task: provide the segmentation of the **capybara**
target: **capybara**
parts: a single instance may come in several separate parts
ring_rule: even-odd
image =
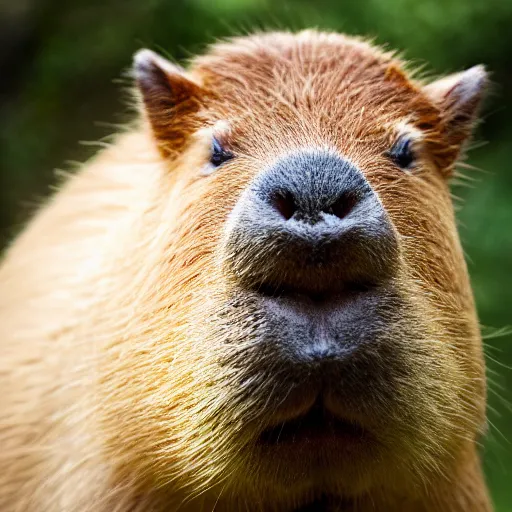
[[[299,33],[265,33],[217,43],[183,69],[146,49],[135,54],[133,72],[139,115],[130,128],[65,182],[6,251],[0,271],[0,511],[5,512],[321,511],[486,512],[491,510],[477,449],[485,428],[486,390],[482,346],[472,293],[456,228],[449,189],[450,178],[473,128],[488,78],[481,65],[429,83],[415,78],[398,57],[357,38],[305,30]]]

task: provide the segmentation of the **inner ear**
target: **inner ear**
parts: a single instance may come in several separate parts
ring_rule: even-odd
[[[185,70],[158,55],[151,50],[143,49],[134,55],[133,71],[137,87],[141,97],[145,116],[148,120],[160,150],[164,156],[174,156],[182,151],[190,135],[198,129],[201,125],[200,115],[206,95],[205,90],[187,74]]]
[[[424,91],[434,105],[438,107],[441,115],[442,131],[447,143],[451,146],[461,146],[470,135],[477,118],[478,112],[488,84],[488,75],[483,66],[479,65],[462,72],[444,77],[425,86]]]

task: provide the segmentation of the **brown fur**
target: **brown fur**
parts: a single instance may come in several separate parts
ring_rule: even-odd
[[[409,78],[398,59],[361,41],[334,34],[305,32],[295,35],[281,33],[249,37],[215,45],[207,55],[194,59],[187,75],[170,70],[152,90],[139,79],[146,116],[137,128],[121,136],[66,183],[8,250],[0,271],[0,389],[0,511],[106,511],[293,510],[318,500],[315,510],[487,512],[491,510],[477,455],[477,441],[485,425],[485,382],[481,343],[471,289],[455,225],[447,180],[469,130],[475,105],[468,106],[467,119],[455,118],[434,91]],[[229,212],[254,176],[282,153],[305,146],[331,147],[358,165],[382,201],[400,237],[401,255],[398,283],[403,295],[403,310],[382,359],[391,383],[368,379],[368,401],[347,395],[347,407],[357,420],[359,414],[380,436],[378,445],[350,455],[351,465],[319,482],[302,482],[291,454],[289,472],[258,457],[253,447],[262,404],[280,390],[269,360],[255,355],[254,340],[263,321],[249,302],[235,309],[232,297],[233,284],[224,267],[223,235]],[[385,156],[403,122],[424,135],[418,147],[421,162],[413,174],[404,174]],[[200,176],[209,152],[208,127],[225,120],[230,127],[220,135],[237,157],[210,176]],[[249,395],[239,388],[241,374],[252,382]],[[391,381],[401,383],[392,391]]]

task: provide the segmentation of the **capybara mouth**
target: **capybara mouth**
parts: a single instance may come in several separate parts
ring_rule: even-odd
[[[274,298],[288,298],[290,299],[306,297],[315,303],[319,303],[354,294],[367,292],[376,286],[375,283],[367,282],[352,282],[344,284],[343,287],[326,287],[325,291],[306,286],[288,285],[268,282],[264,282],[255,287],[255,291],[263,297]]]
[[[303,442],[310,443],[327,443],[330,441],[344,441],[348,442],[360,440],[366,436],[366,430],[360,425],[336,416],[319,404],[316,404],[305,414],[265,429],[260,435],[258,439],[259,443],[265,445],[291,445]]]
[[[271,288],[264,288],[258,292],[238,291],[238,298],[241,303],[250,301],[262,322],[255,333],[261,351],[271,355],[273,361],[278,361],[289,370],[288,374],[295,379],[316,374],[320,371],[323,379],[327,382],[339,379],[346,371],[346,367],[352,365],[355,359],[376,350],[384,334],[393,327],[394,317],[389,310],[402,311],[403,301],[399,293],[390,282],[387,286],[370,286],[363,288],[347,290],[333,294],[313,294],[287,287]]]

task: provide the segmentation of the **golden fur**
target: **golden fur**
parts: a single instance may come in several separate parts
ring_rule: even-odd
[[[253,36],[215,45],[205,56],[194,59],[187,73],[168,68],[174,103],[165,96],[165,85],[154,90],[139,79],[144,116],[135,128],[122,135],[66,182],[9,248],[0,269],[0,510],[31,512],[183,511],[294,510],[325,492],[316,483],[302,482],[298,474],[271,467],[251,448],[260,420],[258,410],[276,388],[271,361],[256,357],[254,338],[263,321],[249,304],[235,309],[231,300],[233,285],[224,267],[223,234],[228,216],[241,193],[264,166],[292,148],[323,146],[336,150],[357,164],[380,198],[400,236],[401,261],[398,282],[405,302],[390,342],[389,378],[401,384],[393,391],[368,379],[373,398],[356,409],[381,434],[381,444],[353,457],[354,465],[321,481],[328,496],[318,510],[487,512],[491,510],[477,454],[477,441],[485,426],[485,381],[481,342],[471,289],[455,225],[447,180],[469,131],[475,105],[466,105],[468,120],[453,119],[435,87],[428,88],[408,77],[399,59],[364,42],[339,35],[308,31],[295,35],[281,33]],[[421,162],[415,172],[404,174],[384,154],[403,128],[420,134],[416,146]],[[200,174],[208,159],[210,130],[218,130],[218,121],[228,124],[218,132],[237,158],[207,177]],[[250,395],[239,388],[241,374],[251,382]]]

